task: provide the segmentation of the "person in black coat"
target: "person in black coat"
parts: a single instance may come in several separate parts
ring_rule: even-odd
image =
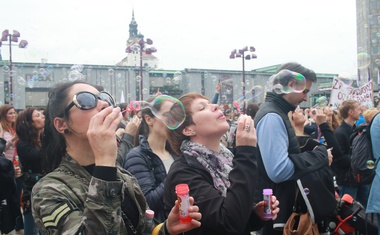
[[[339,160],[342,156],[342,152],[338,142],[329,126],[327,122],[327,117],[322,110],[316,110],[315,109],[316,113],[311,115],[314,121],[321,131],[321,135],[325,138],[325,143],[328,149],[330,149],[329,156],[329,162],[330,166],[334,160]],[[315,139],[304,133],[304,124],[306,120],[306,116],[303,113],[302,109],[297,109],[293,112],[289,112],[289,118],[295,131],[300,146],[301,152],[308,151],[312,151],[316,146],[320,144],[317,139]]]
[[[16,193],[15,170],[12,161],[8,160],[4,155],[3,152],[5,148],[6,142],[3,138],[0,138],[0,190],[0,233],[8,233],[15,229],[16,223],[16,218],[20,215],[19,203],[16,199]]]
[[[342,196],[347,193],[351,195],[355,200],[357,195],[358,184],[351,173],[351,162],[349,154],[351,145],[350,141],[350,137],[353,132],[355,128],[355,122],[358,120],[361,113],[358,102],[353,100],[346,100],[339,106],[339,112],[343,120],[341,124],[334,132],[337,140],[342,151],[343,157],[338,161],[334,161],[332,165],[335,174],[336,174],[339,190],[339,194],[342,198]]]
[[[20,112],[16,120],[16,138],[17,136],[16,146],[17,152],[24,172],[23,191],[22,201],[23,201],[24,231],[25,234],[36,234],[37,229],[32,215],[31,206],[31,192],[33,187],[44,175],[42,167],[41,138],[45,121],[45,115],[34,107],[29,107]]]
[[[262,227],[268,219],[264,219],[264,201],[254,205],[254,192],[258,181],[257,158],[257,151],[256,147],[257,141],[253,120],[250,116],[242,115],[237,123],[236,142],[236,151],[235,155],[220,143],[221,136],[230,128],[223,113],[215,104],[211,104],[207,97],[197,93],[188,93],[179,98],[185,108],[186,118],[182,125],[177,129],[168,132],[168,140],[174,152],[181,155],[171,166],[165,184],[164,206],[167,214],[170,210],[170,206],[177,198],[175,187],[179,184],[188,184],[190,191],[190,196],[194,197],[195,203],[199,206],[199,210],[202,214],[201,227],[184,234],[205,234],[209,235],[216,234],[247,234]],[[278,207],[279,203],[273,195],[271,208],[274,220],[279,212]],[[172,110],[177,109],[173,105]]]
[[[171,150],[169,145],[167,143],[167,128],[161,119],[155,116],[152,111],[151,108],[157,112],[163,113],[168,111],[173,103],[170,102],[157,102],[150,108],[145,108],[141,110],[142,116],[142,120],[139,126],[135,140],[135,147],[128,152],[125,157],[123,167],[135,176],[143,192],[149,206],[155,213],[155,219],[159,222],[163,222],[166,218],[164,211],[163,199],[164,193],[164,185],[167,173],[176,156]],[[148,100],[150,103],[152,100]]]

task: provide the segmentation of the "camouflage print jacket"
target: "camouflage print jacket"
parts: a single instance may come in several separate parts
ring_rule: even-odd
[[[133,234],[141,234],[145,224],[145,211],[148,207],[143,194],[135,178],[122,168],[118,168],[117,173],[118,181],[106,181],[93,177],[82,167],[74,160],[70,156],[66,155],[58,168],[41,179],[33,188],[32,193],[32,211],[36,224],[40,230],[41,234],[89,234],[93,235],[100,234],[127,234],[127,226],[124,222],[125,215],[122,211],[122,201],[128,193],[128,199],[137,206],[139,212],[138,217],[138,225]],[[163,226],[159,234],[165,234]]]

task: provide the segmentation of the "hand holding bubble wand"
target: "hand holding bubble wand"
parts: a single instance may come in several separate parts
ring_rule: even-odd
[[[322,96],[316,99],[316,103],[312,108],[311,112],[310,112],[312,119],[317,114],[317,110],[321,110],[322,109],[326,106],[328,102],[326,97],[324,96]]]
[[[238,111],[239,115],[242,115],[241,108],[240,110],[240,105],[237,101],[233,101],[233,104]]]
[[[131,112],[132,111],[130,105],[126,105],[128,106],[122,111],[121,112],[122,114],[126,112]]]
[[[160,95],[155,97],[153,101],[149,103],[150,102],[144,101],[131,101],[130,105],[130,109],[135,111],[139,111],[143,109],[148,108],[152,111],[153,115],[161,120],[170,130],[174,130],[178,128],[184,121],[186,117],[185,109],[182,103],[177,99],[173,97],[166,95]]]

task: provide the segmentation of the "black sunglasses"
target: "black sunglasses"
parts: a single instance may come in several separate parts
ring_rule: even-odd
[[[115,107],[115,102],[112,96],[108,93],[104,91],[103,91],[98,94],[97,95],[90,92],[85,91],[81,91],[74,95],[73,100],[65,109],[64,112],[65,116],[71,108],[75,105],[78,109],[83,110],[90,110],[96,107],[98,99],[104,101],[105,101],[111,106]]]

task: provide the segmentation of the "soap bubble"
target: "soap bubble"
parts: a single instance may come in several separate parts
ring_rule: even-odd
[[[10,67],[6,65],[4,65],[3,68],[3,72],[5,73],[9,73],[10,71]]]
[[[322,109],[324,107],[328,104],[328,101],[326,97],[324,96],[322,96],[316,99],[316,104],[312,107],[315,108]]]
[[[371,170],[375,168],[375,162],[372,160],[368,160],[366,163],[367,170],[368,169],[370,169]]]
[[[240,113],[240,107],[244,107],[246,103],[254,99],[255,98],[260,96],[264,92],[264,88],[263,87],[259,85],[256,85],[244,93],[246,94],[233,102],[233,104]]]
[[[142,101],[131,101],[130,106],[129,104],[131,110],[138,111],[142,109],[149,108],[155,116],[161,120],[170,130],[174,130],[178,128],[184,121],[186,116],[184,107],[182,103],[177,99],[173,97],[166,95],[158,95],[152,102]]]
[[[370,56],[366,53],[362,52],[357,55],[357,61],[359,70],[360,69],[364,69],[368,67],[369,66],[371,61],[370,60]]]
[[[276,74],[272,75],[269,79],[270,84],[272,84],[272,89],[275,93],[280,94],[298,93],[302,93],[306,87],[306,80],[304,76],[302,74],[288,70],[284,69],[286,70],[282,70]]]
[[[20,75],[17,79],[17,83],[22,86],[26,85],[26,83],[25,79],[21,76]]]

